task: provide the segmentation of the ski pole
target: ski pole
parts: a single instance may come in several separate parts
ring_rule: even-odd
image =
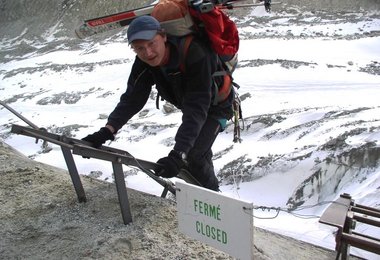
[[[226,9],[231,10],[237,8],[254,7],[265,6],[264,3],[260,3],[246,4],[238,4],[228,3],[224,5],[223,5],[217,8],[222,9]],[[281,4],[283,2],[272,2],[271,5]]]

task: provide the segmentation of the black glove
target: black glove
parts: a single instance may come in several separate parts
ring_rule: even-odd
[[[177,176],[181,168],[185,166],[186,164],[184,153],[182,153],[172,150],[167,157],[160,158],[157,162],[158,164],[162,165],[162,169],[155,171],[158,176],[166,177],[164,178],[169,178]]]
[[[84,141],[90,142],[92,145],[92,147],[97,148],[101,147],[107,140],[114,140],[115,138],[111,130],[106,127],[102,127],[100,130],[94,133],[89,135],[82,139]]]

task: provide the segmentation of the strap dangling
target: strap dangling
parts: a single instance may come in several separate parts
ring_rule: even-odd
[[[241,101],[238,95],[236,93],[234,99],[233,104],[233,108],[234,116],[233,114],[234,130],[234,137],[233,142],[237,143],[237,142],[241,143],[242,141],[240,134],[240,131],[244,129],[244,121],[242,117],[241,108]],[[242,127],[240,127],[240,118],[242,122]]]

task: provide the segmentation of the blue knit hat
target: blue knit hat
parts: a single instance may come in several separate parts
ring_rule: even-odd
[[[161,27],[159,22],[153,17],[152,16],[144,15],[145,16],[140,16],[134,19],[129,26],[127,32],[128,43],[130,44],[135,40],[150,40],[156,35],[158,31],[161,31]]]

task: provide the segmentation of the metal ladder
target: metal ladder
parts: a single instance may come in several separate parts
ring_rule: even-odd
[[[339,228],[336,234],[336,245],[335,249],[337,253],[336,259],[346,260],[349,256],[350,246],[362,249],[376,254],[380,254],[380,237],[374,237],[359,233],[354,231],[357,222],[372,226],[380,227],[380,210],[372,207],[356,204],[349,194],[342,194],[335,202],[328,207],[322,215],[318,222]]]
[[[18,125],[12,125],[11,132],[17,134],[28,136],[43,140],[60,146],[78,198],[78,202],[86,202],[86,196],[83,187],[73,156],[73,154],[80,155],[83,157],[94,158],[111,162],[113,168],[118,197],[124,224],[128,224],[132,222],[132,220],[127,191],[124,178],[123,169],[123,164],[137,167],[158,183],[164,188],[161,197],[166,197],[168,191],[175,194],[176,189],[174,184],[170,180],[159,177],[154,174],[154,170],[160,170],[161,165],[135,158],[126,151],[110,147],[104,146],[98,149],[91,147],[87,142],[57,134],[49,133],[45,130],[35,129]]]

